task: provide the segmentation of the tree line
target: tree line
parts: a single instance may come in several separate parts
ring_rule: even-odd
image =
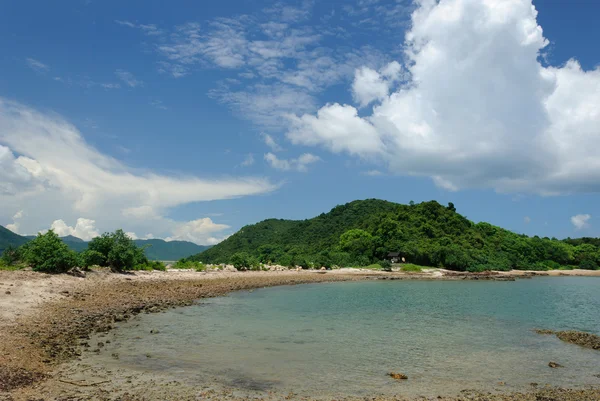
[[[51,230],[43,234],[38,234],[36,238],[18,247],[11,246],[5,249],[0,259],[0,264],[8,268],[15,268],[29,266],[35,271],[51,273],[61,273],[66,272],[76,267],[85,268],[92,266],[108,267],[115,271],[136,270],[164,270],[165,266],[161,262],[148,260],[143,247],[138,247],[132,239],[126,235],[123,230],[118,230],[112,233],[106,233],[89,241],[86,251],[78,252],[73,250],[53,231]]]

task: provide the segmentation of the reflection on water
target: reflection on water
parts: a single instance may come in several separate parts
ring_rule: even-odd
[[[175,375],[192,383],[215,382],[244,390],[294,392],[303,395],[327,395],[396,394],[429,396],[454,394],[463,389],[509,390],[529,388],[531,383],[573,386],[600,384],[594,375],[600,373],[600,353],[562,342],[553,336],[542,336],[532,332],[533,328],[572,329],[600,334],[600,278],[540,278],[513,282],[435,282],[427,281],[331,283],[262,289],[204,301],[200,305],[142,317],[119,326],[100,355],[87,355],[87,360],[114,368],[123,367]],[[397,382],[386,375],[391,370],[409,375],[409,380]],[[565,369],[549,369],[548,361],[558,361]],[[110,357],[114,352],[119,355],[118,361]],[[151,330],[158,330],[158,334],[149,334]]]

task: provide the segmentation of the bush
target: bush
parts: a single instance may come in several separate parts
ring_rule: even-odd
[[[248,258],[248,254],[244,252],[239,252],[232,255],[230,262],[237,270],[241,270],[246,269],[249,267]]]
[[[388,271],[388,272],[392,270],[392,263],[388,260],[383,260],[378,263],[384,271]]]
[[[57,273],[66,272],[77,265],[77,255],[74,251],[70,250],[66,244],[55,234],[52,229],[45,234],[40,234],[34,239],[23,246],[21,250],[23,260],[32,267],[33,270],[38,271],[52,273]]]
[[[144,249],[137,246],[134,241],[125,234],[123,230],[118,230],[113,233],[106,233],[99,237],[94,238],[88,245],[88,250],[93,251],[96,258],[102,259],[101,265],[110,267],[117,271],[134,269],[140,266],[147,266],[150,262],[144,253]]]
[[[594,260],[590,258],[585,258],[580,262],[579,267],[580,269],[591,270],[598,270],[598,265],[595,260]]]
[[[417,265],[411,264],[406,264],[402,266],[401,270],[404,272],[422,272],[422,267]]]
[[[155,270],[160,271],[166,271],[166,267],[165,266],[162,262],[158,261],[147,261],[147,262],[135,265],[131,270],[140,271],[151,271]]]
[[[103,266],[106,262],[106,258],[100,252],[93,250],[88,249],[79,254],[79,263],[81,267],[87,268],[91,266]]]
[[[11,245],[9,245],[4,251],[1,256],[0,259],[0,263],[1,263],[5,266],[10,266],[14,265],[20,261],[21,259],[21,254],[20,249],[15,247]]]

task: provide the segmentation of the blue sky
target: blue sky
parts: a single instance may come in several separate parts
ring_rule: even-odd
[[[472,0],[418,1],[354,0],[330,2],[298,1],[118,1],[72,0],[56,3],[36,1],[5,2],[0,16],[0,136],[0,223],[24,235],[53,227],[57,232],[86,238],[121,227],[139,238],[154,237],[215,243],[245,225],[267,218],[309,218],[354,199],[379,198],[402,203],[435,199],[442,203],[454,202],[459,212],[476,221],[485,221],[531,235],[564,237],[599,236],[600,159],[594,150],[600,145],[600,55],[594,50],[600,38],[600,28],[595,20],[600,8],[595,2],[547,2],[524,0]]]

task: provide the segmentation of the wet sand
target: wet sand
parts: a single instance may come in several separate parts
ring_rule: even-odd
[[[167,382],[161,377],[144,374],[132,375],[125,372],[87,371],[77,361],[93,333],[108,334],[116,322],[127,320],[138,314],[158,312],[167,308],[189,305],[198,299],[223,295],[233,291],[279,285],[355,280],[371,278],[402,279],[493,279],[497,276],[508,278],[525,273],[509,274],[458,275],[435,269],[418,274],[389,273],[352,269],[342,269],[328,272],[309,271],[257,272],[221,272],[201,273],[188,271],[140,272],[133,274],[115,274],[105,271],[88,272],[86,279],[63,275],[48,275],[26,271],[8,272],[0,271],[0,400],[137,400],[248,399],[249,394],[240,394],[237,390],[211,387],[210,383],[192,385],[175,380]],[[600,389],[578,390],[545,389],[539,390],[532,387],[532,392],[525,394],[465,394],[453,400],[600,400]],[[260,392],[251,396],[260,399],[303,399],[290,394],[283,395]],[[375,395],[367,399],[381,400],[390,398],[379,398]]]

